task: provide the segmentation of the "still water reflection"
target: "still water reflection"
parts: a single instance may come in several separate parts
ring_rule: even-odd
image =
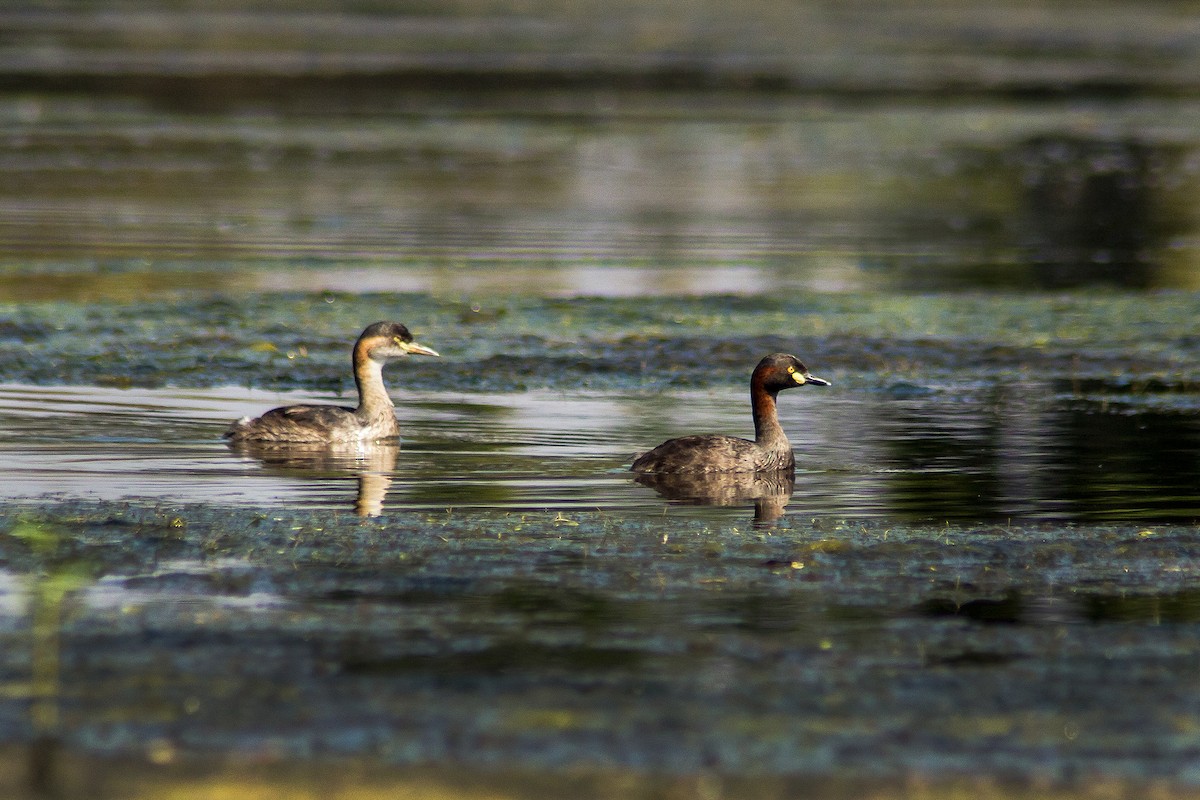
[[[250,441],[229,444],[233,451],[247,458],[261,463],[264,473],[286,477],[305,479],[323,475],[337,477],[349,474],[356,476],[357,486],[354,509],[361,516],[377,516],[382,514],[388,490],[392,483],[400,450],[399,444],[394,442],[381,442],[358,446],[343,444],[320,446],[293,443],[285,445]]]
[[[469,292],[472,266],[538,272],[552,294],[628,284],[610,268],[649,268],[639,294],[693,292],[700,266],[745,271],[749,279],[700,291],[770,291],[782,282],[814,289],[867,290],[920,287],[1118,285],[1192,287],[1200,284],[1200,262],[1195,200],[1200,182],[1200,104],[1187,100],[1069,106],[845,104],[762,98],[718,109],[703,97],[617,95],[616,111],[532,112],[545,96],[509,97],[510,105],[486,114],[465,112],[448,97],[422,114],[197,116],[173,111],[63,102],[61,98],[0,99],[0,246],[0,298],[73,298],[183,290],[312,288],[306,272],[336,265],[335,289]],[[524,281],[516,290],[541,292],[540,282]]]
[[[781,419],[797,451],[798,469],[794,486],[723,484],[678,491],[678,487],[641,485],[625,471],[634,453],[673,434],[704,431],[749,434],[743,392],[734,389],[700,393],[567,395],[550,392],[488,395],[414,394],[397,400],[405,436],[401,447],[346,454],[231,451],[218,437],[229,420],[279,403],[337,400],[329,397],[242,390],[150,390],[9,386],[0,389],[0,491],[6,500],[30,501],[39,498],[142,498],[261,507],[335,508],[364,514],[417,509],[451,513],[457,509],[569,510],[598,509],[624,513],[714,515],[734,518],[826,515],[924,520],[1067,520],[1188,521],[1200,519],[1200,419],[1195,396],[1147,397],[1067,393],[1050,383],[995,387],[928,387],[923,391],[846,391],[834,403],[807,397],[781,405]]]

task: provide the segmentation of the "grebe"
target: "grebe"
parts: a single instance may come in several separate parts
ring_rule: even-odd
[[[354,409],[328,405],[296,405],[276,408],[255,419],[247,417],[235,422],[223,436],[233,442],[269,442],[315,444],[365,443],[399,436],[399,428],[394,412],[394,406],[382,382],[382,370],[385,363],[412,354],[438,356],[438,352],[417,343],[404,325],[392,322],[378,322],[366,327],[352,349],[353,368],[360,404]]]
[[[829,386],[829,382],[811,375],[795,356],[778,353],[763,357],[751,375],[751,399],[755,429],[755,441],[719,434],[695,435],[672,439],[637,458],[630,468],[639,473],[737,473],[794,470],[795,460],[791,446],[778,420],[776,402],[777,393],[782,390],[805,385]]]

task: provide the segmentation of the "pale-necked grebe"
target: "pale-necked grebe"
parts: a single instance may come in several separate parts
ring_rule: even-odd
[[[383,384],[382,370],[385,363],[412,354],[438,356],[438,352],[416,343],[405,325],[392,322],[377,322],[367,327],[355,343],[352,352],[354,374],[359,396],[359,405],[355,409],[328,405],[296,405],[276,408],[255,419],[244,418],[234,423],[224,436],[233,442],[269,442],[314,444],[363,443],[397,437],[399,428],[394,412],[394,405]]]
[[[755,429],[755,440],[715,434],[695,435],[672,439],[637,458],[631,466],[632,471],[645,473],[723,472],[762,472],[794,469],[795,459],[791,446],[778,420],[776,398],[779,391],[805,385],[828,386],[829,382],[811,375],[800,361],[792,355],[777,353],[763,357],[751,375],[751,399]]]

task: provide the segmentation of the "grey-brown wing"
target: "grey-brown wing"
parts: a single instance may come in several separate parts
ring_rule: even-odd
[[[755,471],[760,449],[754,442],[731,436],[711,434],[687,436],[669,440],[636,459],[631,467],[632,471],[652,473],[696,472],[738,472]]]
[[[357,422],[352,409],[328,405],[294,405],[270,410],[257,419],[239,421],[226,433],[227,438],[238,440],[293,442],[326,442],[338,437],[338,432],[356,427]]]

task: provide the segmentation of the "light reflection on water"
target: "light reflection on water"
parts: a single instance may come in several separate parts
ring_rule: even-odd
[[[0,387],[0,490],[4,499],[28,502],[40,498],[147,499],[186,503],[379,511],[496,509],[564,511],[598,509],[622,513],[748,517],[749,501],[732,500],[732,508],[669,502],[625,471],[634,453],[676,434],[713,431],[747,435],[751,427],[743,392],[734,390],[688,393],[571,395],[555,392],[483,395],[425,393],[396,398],[405,433],[403,445],[364,458],[346,454],[308,458],[232,452],[218,436],[231,419],[295,401],[345,402],[345,398],[227,388],[207,390],[120,390],[101,387]],[[847,391],[835,397],[815,392],[781,397],[780,415],[797,451],[799,468],[786,513],[794,516],[885,517],[927,520],[1088,519],[1189,521],[1200,517],[1200,423],[1192,410],[1120,406],[1056,397],[1048,384],[994,389],[934,388],[918,397]]]
[[[134,113],[121,103],[74,106],[42,97],[0,102],[0,138],[9,144],[0,162],[0,298],[19,300],[143,296],[148,291],[305,290],[471,292],[646,295],[774,291],[781,284],[825,291],[990,287],[1061,288],[1101,283],[1136,288],[1197,286],[1198,232],[1193,206],[1200,169],[1196,136],[1200,107],[1191,99],[1082,107],[870,104],[829,107],[796,99],[744,105],[716,118],[709,103],[694,97],[678,116],[529,114],[545,96],[522,97],[498,114],[378,112],[356,117],[259,114],[208,118],[159,109]]]

